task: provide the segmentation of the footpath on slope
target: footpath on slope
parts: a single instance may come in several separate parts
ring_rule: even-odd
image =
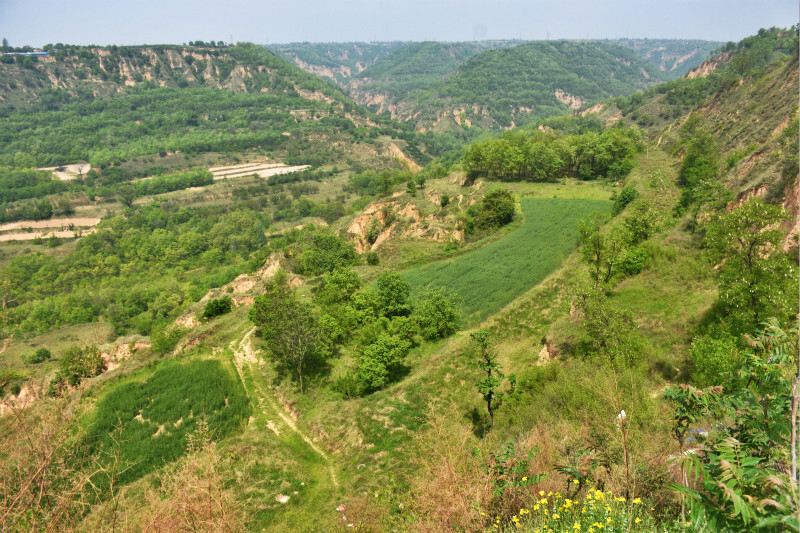
[[[281,440],[285,439],[282,435],[282,428],[299,436],[326,464],[333,491],[340,488],[331,459],[307,434],[302,431],[276,400],[275,393],[264,384],[262,379],[257,356],[251,345],[250,338],[257,328],[253,327],[238,343],[234,339],[229,346],[234,355],[234,364],[247,394],[254,402],[266,422],[265,426]],[[285,424],[283,428],[275,423],[275,418],[279,418]]]

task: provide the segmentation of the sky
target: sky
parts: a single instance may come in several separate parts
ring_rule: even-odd
[[[452,41],[498,39],[590,39],[631,37],[701,39],[720,41],[737,41],[756,32],[762,27],[788,27],[798,22],[798,0],[378,0],[0,0],[0,38],[5,37],[12,46],[40,46],[50,43],[111,45],[148,44],[178,44],[194,40],[257,43],[372,41]]]

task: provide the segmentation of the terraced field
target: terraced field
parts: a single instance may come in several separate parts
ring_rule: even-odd
[[[466,255],[432,263],[408,271],[403,275],[416,291],[429,287],[442,287],[448,292],[457,295],[462,301],[462,308],[467,324],[474,324],[486,318],[541,281],[560,266],[562,262],[578,245],[578,224],[581,219],[596,211],[610,212],[612,202],[604,200],[522,198],[521,205],[525,221],[519,228],[502,238]]]
[[[289,173],[304,170],[310,165],[290,166],[280,163],[255,162],[244,164],[209,168],[214,180],[219,180],[253,175],[254,174],[260,177],[267,178],[271,176]]]

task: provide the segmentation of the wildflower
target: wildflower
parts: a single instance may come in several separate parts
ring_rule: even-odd
[[[638,524],[642,522],[642,519],[638,517],[635,519],[635,523]]]
[[[581,529],[581,527],[580,523],[576,522],[575,522],[573,526],[574,529],[579,530]]]
[[[573,479],[573,484],[577,484],[575,485],[579,484],[579,480],[577,479]]]
[[[545,495],[545,491],[541,490],[540,489],[539,494],[540,496],[544,496]]]
[[[540,506],[538,505],[540,504],[535,504],[533,508],[534,511],[538,511]]]
[[[610,517],[608,517],[606,521],[607,523],[611,523],[612,522],[612,518]]]
[[[643,501],[639,498],[635,498],[632,503],[635,504],[641,504],[642,502]]]
[[[561,516],[557,513],[554,513],[553,515],[553,519],[559,519],[560,517]]]
[[[527,477],[523,477],[522,480],[524,482],[526,482],[528,478]]]
[[[539,503],[544,505],[545,504],[549,503],[548,502],[546,498],[543,498],[539,500]]]

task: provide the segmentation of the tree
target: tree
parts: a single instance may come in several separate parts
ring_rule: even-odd
[[[132,207],[134,201],[137,195],[136,190],[134,186],[130,184],[124,184],[119,187],[117,196],[119,200],[124,206],[128,207]]]
[[[482,395],[486,403],[490,421],[489,428],[493,427],[494,410],[496,406],[495,402],[500,400],[502,394],[498,390],[504,377],[500,364],[497,360],[496,355],[492,353],[490,346],[490,333],[485,330],[480,330],[470,335],[472,340],[480,348],[480,358],[478,362],[478,366],[485,375],[476,384],[478,392]]]
[[[445,294],[444,290],[439,289],[428,291],[415,308],[413,316],[420,328],[423,337],[427,340],[434,340],[447,337],[457,331],[460,318],[458,307],[454,301]]]
[[[320,326],[309,305],[299,301],[285,282],[285,276],[276,276],[266,290],[266,294],[256,297],[248,318],[258,327],[258,335],[266,341],[271,351],[287,368],[291,368],[296,373],[301,393],[304,389],[302,373],[304,365],[312,358],[320,356],[324,347],[324,340]]]
[[[582,242],[581,257],[584,262],[589,265],[591,278],[594,286],[594,290],[598,291],[600,287],[610,282],[617,273],[619,265],[625,256],[624,237],[617,232],[607,235],[601,231],[602,226],[606,220],[606,215],[602,213],[593,213],[588,220],[581,221],[579,228]]]
[[[363,350],[359,358],[357,373],[358,378],[366,391],[378,390],[386,386],[402,367],[404,361],[411,348],[411,343],[407,340],[399,337],[386,334],[381,334],[377,339]]]
[[[387,317],[400,316],[405,316],[409,314],[411,309],[408,300],[410,293],[410,285],[398,273],[385,271],[379,276],[376,282],[376,294],[379,308],[382,315]]]
[[[797,313],[797,266],[791,258],[781,250],[782,232],[778,225],[788,217],[782,208],[765,204],[760,199],[754,198],[729,213],[717,214],[708,225],[705,242],[710,258],[718,267],[719,297],[729,317],[733,332],[745,332],[751,330],[768,317],[774,316],[782,320]]]
[[[496,189],[486,194],[483,199],[482,204],[482,208],[478,216],[477,224],[479,228],[499,227],[509,223],[513,220],[515,209],[515,202],[511,193],[505,189]]]

